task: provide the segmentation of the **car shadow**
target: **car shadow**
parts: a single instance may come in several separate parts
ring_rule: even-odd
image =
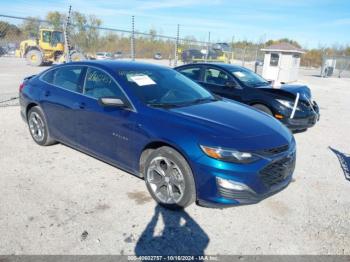
[[[331,147],[328,148],[337,156],[337,157],[340,163],[342,169],[344,173],[345,178],[350,181],[350,155],[348,154],[343,153]]]
[[[176,211],[169,210],[157,205],[155,208],[154,214],[152,218],[138,240],[135,247],[135,256],[146,256],[153,255],[151,256],[180,255],[203,256],[205,248],[206,248],[209,242],[209,237],[204,231],[184,210]],[[160,234],[154,235],[157,233],[156,226],[162,216],[164,227]]]

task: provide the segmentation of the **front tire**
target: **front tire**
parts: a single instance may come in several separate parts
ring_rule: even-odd
[[[26,55],[26,59],[28,63],[32,66],[41,66],[43,63],[43,54],[38,50],[30,50]]]
[[[196,199],[195,183],[191,169],[189,165],[182,155],[172,148],[164,146],[155,150],[150,154],[145,163],[144,176],[147,188],[154,200],[164,207],[171,209],[182,209],[192,204]]]
[[[46,120],[43,112],[40,107],[36,106],[35,106],[29,110],[27,117],[29,130],[32,137],[35,142],[40,145],[45,146],[51,145],[57,142],[51,138]]]
[[[273,114],[271,110],[266,106],[262,104],[254,104],[253,107],[259,110],[268,114],[269,115],[273,116]]]

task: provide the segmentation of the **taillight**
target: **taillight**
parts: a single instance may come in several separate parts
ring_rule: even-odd
[[[24,87],[25,87],[25,83],[23,82],[22,82],[19,87],[19,92],[21,93]]]

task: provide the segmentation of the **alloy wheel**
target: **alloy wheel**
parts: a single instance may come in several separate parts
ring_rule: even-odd
[[[155,157],[151,162],[147,171],[147,181],[149,184],[151,189],[158,200],[163,203],[168,204],[174,204],[179,203],[182,199],[184,195],[185,191],[185,182],[184,177],[181,170],[176,163],[165,157]]]
[[[29,122],[28,120],[30,131],[35,141],[39,142],[43,141],[45,134],[45,126],[43,121],[39,114],[36,112],[32,112],[29,117]]]

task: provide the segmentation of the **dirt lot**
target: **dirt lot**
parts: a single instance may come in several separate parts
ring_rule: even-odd
[[[293,183],[284,191],[258,204],[224,209],[209,209],[193,205],[184,212],[177,213],[157,207],[149,195],[142,180],[61,144],[41,148],[32,141],[26,126],[20,117],[18,106],[0,107],[0,187],[0,254],[155,254],[166,253],[245,254],[350,254],[350,181],[346,180],[337,157],[329,147],[345,154],[350,152],[350,79],[324,79],[314,76],[314,71],[301,71],[300,81],[309,85],[321,109],[321,120],[316,126],[306,132],[295,135],[298,147],[297,164]],[[19,61],[0,58],[0,94],[14,94],[22,77],[44,69],[30,67]]]

